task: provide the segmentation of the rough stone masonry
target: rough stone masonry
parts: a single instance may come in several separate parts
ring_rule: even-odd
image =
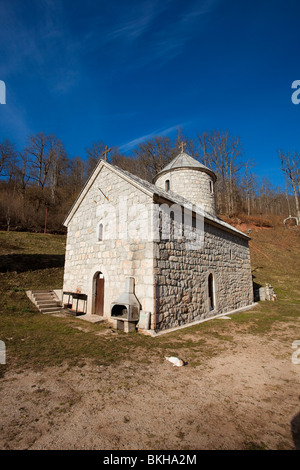
[[[178,326],[251,305],[253,301],[253,290],[248,242],[249,237],[218,218],[215,211],[214,185],[217,177],[212,171],[183,151],[154,178],[154,185],[102,160],[101,160],[79,195],[65,221],[68,228],[63,292],[86,294],[86,307],[80,306],[89,315],[97,314],[99,303],[104,303],[101,313],[106,320],[111,321],[111,305],[123,291],[126,277],[133,277],[135,281],[135,292],[142,312],[150,312],[150,329],[162,330]],[[99,276],[102,280],[101,287],[98,281]]]

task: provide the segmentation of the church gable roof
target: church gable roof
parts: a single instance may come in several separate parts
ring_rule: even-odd
[[[196,206],[186,199],[179,195],[178,195],[171,191],[166,191],[149,182],[142,179],[130,173],[125,170],[115,167],[120,172],[133,180],[138,184],[148,190],[153,196],[155,195],[159,197],[167,200],[172,203],[180,205],[189,208],[193,208],[193,211],[204,217],[208,223],[213,222],[214,224],[219,226],[227,231],[229,230],[237,235],[242,236],[245,238],[250,239],[248,236],[234,227],[215,216]]]
[[[193,205],[190,201],[170,191],[166,191],[147,181],[146,181],[131,173],[118,167],[101,160],[85,184],[70,210],[63,224],[67,227],[82,201],[87,194],[90,188],[101,171],[105,167],[114,172],[141,191],[152,197],[157,196],[170,202],[173,204],[177,204],[189,208],[193,208],[193,211],[204,217],[208,223],[210,222],[227,231],[229,230],[237,235],[247,239],[251,239],[247,235],[213,215],[208,213],[201,208]]]
[[[132,184],[145,193],[152,197],[153,193],[149,191],[146,187],[141,185],[138,181],[133,181],[133,179],[128,177],[132,175],[126,171],[127,175],[119,171],[119,168],[108,163],[101,159],[90,176],[87,180],[83,187],[66,217],[63,223],[64,226],[68,226],[74,215],[81,203],[88,193],[91,187],[100,173],[103,168],[105,167],[112,171],[116,173],[128,182]]]

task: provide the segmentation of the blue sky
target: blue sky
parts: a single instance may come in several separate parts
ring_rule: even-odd
[[[298,0],[196,0],[134,0],[130,1],[62,0],[0,0],[0,79],[6,83],[6,105],[0,105],[0,139],[9,138],[21,149],[29,135],[39,132],[54,133],[63,141],[70,156],[85,156],[85,149],[98,139],[110,146],[119,146],[123,152],[129,154],[137,143],[158,134],[174,137],[178,126],[191,138],[204,131],[223,130],[240,137],[243,146],[245,159],[256,160],[255,172],[261,177],[267,176],[273,185],[284,185],[277,155],[278,149],[289,151],[299,150],[300,106],[292,103],[292,82],[300,78],[300,63],[299,56],[300,32],[299,22],[300,4]]]

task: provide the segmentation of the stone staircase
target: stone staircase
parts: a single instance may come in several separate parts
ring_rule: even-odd
[[[26,292],[31,301],[32,301],[42,314],[47,314],[60,313],[62,310],[62,306],[61,302],[57,296],[54,291],[48,290],[41,290],[37,291],[32,291]]]

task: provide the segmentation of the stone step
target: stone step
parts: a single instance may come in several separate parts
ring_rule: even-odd
[[[30,291],[26,292],[31,301],[32,301],[41,313],[46,314],[61,314],[62,310],[61,302],[52,290],[36,290],[34,291]]]
[[[40,313],[45,315],[49,314],[47,315],[52,314],[50,315],[55,314],[60,314],[62,313],[61,310],[54,310],[50,312],[41,311]]]
[[[36,296],[33,296],[35,300],[45,301],[49,300],[53,301],[51,300],[57,300],[57,298],[56,297],[47,295],[43,296],[39,296],[35,295]]]
[[[56,306],[52,307],[42,308],[40,308],[40,311],[43,313],[56,313],[60,312],[61,309]]]
[[[40,298],[35,297],[35,301],[38,302],[60,302],[59,299],[51,297],[49,298]]]
[[[43,294],[34,294],[34,298],[38,299],[37,298],[45,299],[50,298],[54,299],[55,297],[54,295],[47,293]]]
[[[58,302],[37,302],[37,306],[40,308],[56,307],[60,307],[60,303]]]
[[[57,301],[53,299],[35,299],[36,304],[42,305],[43,304],[49,303],[54,304],[52,303],[57,303]]]
[[[51,292],[48,290],[39,290],[37,291],[33,290],[32,292],[33,296],[35,294],[48,294]]]
[[[37,295],[36,293],[33,297],[37,300],[39,299],[40,300],[57,300],[57,297],[53,295],[49,294]]]

